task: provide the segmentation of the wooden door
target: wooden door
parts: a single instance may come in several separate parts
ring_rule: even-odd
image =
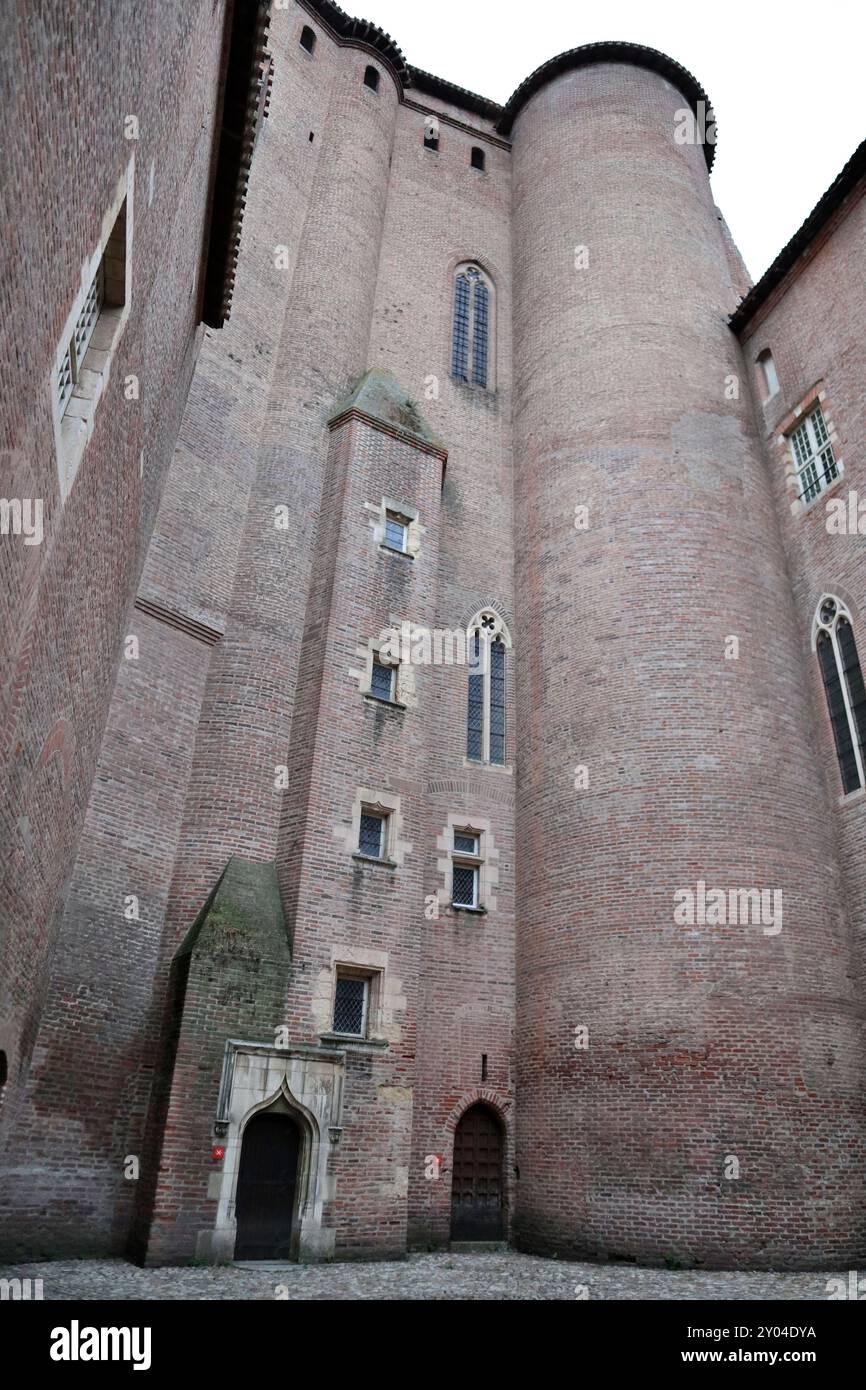
[[[264,1112],[252,1118],[244,1131],[236,1197],[237,1228],[235,1258],[249,1260],[284,1260],[290,1258],[300,1144],[300,1132],[294,1121],[286,1114]]]
[[[503,1235],[503,1138],[502,1129],[495,1114],[484,1105],[476,1105],[467,1110],[459,1122],[455,1133],[452,1188],[451,1240],[500,1240]]]

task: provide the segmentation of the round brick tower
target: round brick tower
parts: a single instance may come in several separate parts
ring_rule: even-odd
[[[726,322],[734,306],[733,259],[710,192],[707,147],[682,114],[706,99],[692,76],[660,53],[619,43],[574,50],[537,71],[511,99],[501,126],[514,140],[514,330],[519,784],[518,1155],[517,1243],[536,1252],[747,1266],[845,1264],[864,1254],[862,1049],[831,814],[817,760],[792,599],[737,343]]]

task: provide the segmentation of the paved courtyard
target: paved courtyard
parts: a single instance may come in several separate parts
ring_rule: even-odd
[[[827,1300],[830,1272],[698,1272],[575,1263],[538,1258],[511,1251],[496,1253],[414,1255],[404,1261],[310,1266],[276,1265],[142,1269],[120,1260],[29,1263],[0,1269],[0,1278],[42,1279],[45,1300],[141,1299],[178,1300],[266,1300],[280,1298],[311,1300],[573,1300],[578,1297],[612,1300],[768,1300]]]

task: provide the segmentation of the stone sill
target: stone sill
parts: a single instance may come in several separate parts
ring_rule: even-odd
[[[382,705],[400,711],[404,711],[408,708],[405,704],[395,700],[387,699],[368,691],[364,693],[364,699],[378,705]]]
[[[456,904],[452,902],[449,906],[452,912],[459,913],[466,913],[474,915],[479,915],[483,916],[488,914],[488,910],[482,906],[476,907],[460,904]]]
[[[359,861],[364,864],[374,866],[391,869],[396,869],[398,865],[397,861],[390,859],[378,859],[355,852],[350,856],[355,860]]]
[[[355,1050],[387,1050],[389,1046],[388,1040],[374,1037],[361,1037],[357,1035],[348,1035],[336,1033],[324,1033],[319,1035],[321,1043],[329,1047],[334,1046],[344,1047],[348,1046]]]
[[[416,557],[412,552],[401,550],[384,542],[380,542],[379,547],[380,551],[384,551],[392,555],[401,557],[401,558],[414,561]]]

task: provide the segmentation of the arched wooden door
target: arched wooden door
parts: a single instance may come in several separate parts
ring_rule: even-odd
[[[455,1131],[452,1186],[451,1240],[500,1240],[503,1236],[503,1131],[497,1116],[486,1106],[478,1104],[467,1110],[461,1118]]]
[[[253,1117],[244,1130],[236,1195],[236,1215],[237,1225],[235,1258],[249,1260],[282,1260],[290,1258],[301,1135],[298,1126],[291,1117],[283,1113],[264,1112]]]

